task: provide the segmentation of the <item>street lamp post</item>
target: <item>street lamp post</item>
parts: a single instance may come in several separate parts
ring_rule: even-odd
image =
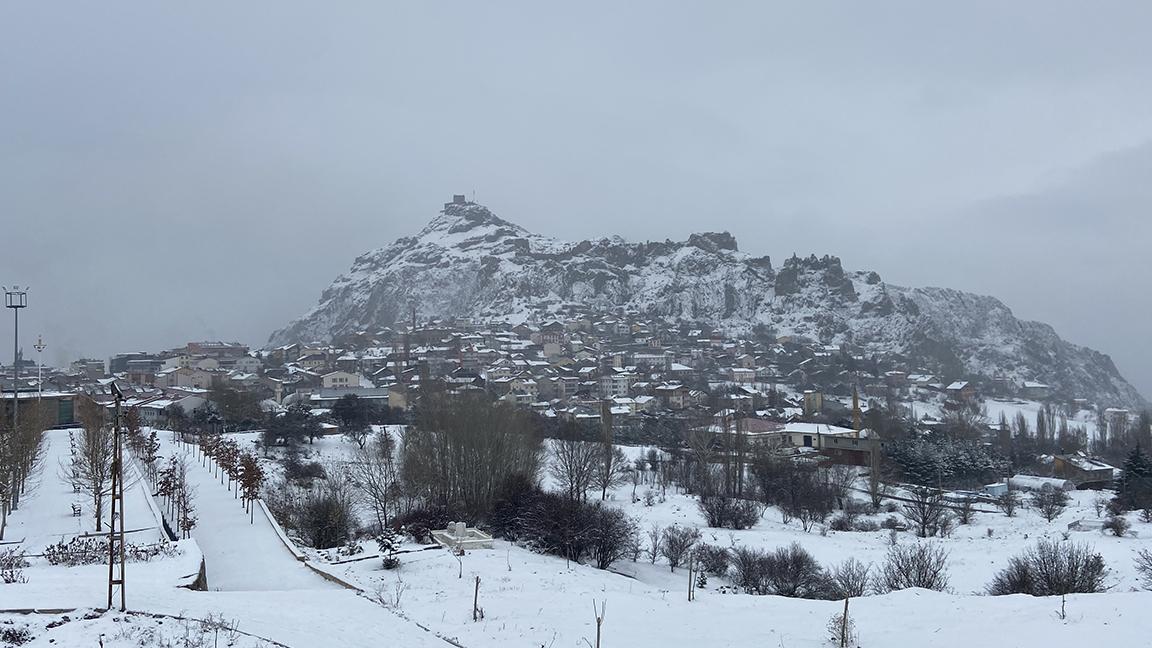
[[[42,337],[38,335],[38,339],[34,347],[37,352],[37,384],[38,390],[37,399],[38,403],[42,398],[42,353],[47,345],[43,343]]]
[[[19,311],[27,306],[27,285],[23,289],[15,285],[10,289],[4,286],[6,308],[13,309],[14,317],[14,344],[13,367],[13,430],[17,429],[18,425],[19,379],[19,367],[18,356],[19,352],[18,333],[18,317]]]

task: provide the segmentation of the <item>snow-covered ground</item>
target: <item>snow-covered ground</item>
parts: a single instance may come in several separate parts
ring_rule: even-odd
[[[18,541],[29,553],[38,552],[48,545],[95,531],[95,522],[91,497],[84,493],[77,493],[63,477],[70,473],[71,455],[68,430],[51,430],[46,433],[44,456],[35,473],[29,478],[28,492],[22,500],[20,508],[10,514],[4,542]],[[147,502],[144,484],[134,466],[129,465],[126,482],[124,516],[129,542],[152,543],[163,535]],[[82,515],[77,517],[72,514],[72,504],[81,506]],[[109,513],[107,499],[104,506],[105,530]]]
[[[283,543],[269,519],[258,506],[251,515],[243,509],[241,500],[237,498],[235,483],[229,489],[226,483],[215,477],[191,446],[172,442],[168,434],[159,434],[161,446],[158,453],[160,457],[182,456],[186,462],[188,483],[195,491],[195,505],[200,518],[192,533],[207,557],[207,578],[210,589],[225,591],[333,589],[337,587],[300,563]]]
[[[498,541],[493,549],[470,551],[460,561],[441,548],[404,553],[399,570],[383,570],[377,558],[322,567],[365,590],[363,595],[323,580],[292,555],[269,522],[251,524],[239,501],[191,454],[188,478],[196,485],[199,526],[177,556],[129,566],[129,608],[153,613],[202,619],[212,616],[238,622],[239,630],[294,646],[445,645],[436,634],[470,648],[494,646],[582,646],[595,635],[593,603],[608,605],[603,628],[604,646],[826,646],[828,619],[843,603],[733,594],[715,577],[688,603],[686,571],[671,572],[663,561],[622,561],[606,572]],[[1116,538],[1095,533],[1070,533],[1072,539],[1092,544],[1111,568],[1109,594],[1069,596],[1066,617],[1059,618],[1059,599],[983,596],[983,588],[1008,558],[1045,535],[1059,540],[1071,520],[1096,518],[1091,493],[1081,492],[1062,516],[1050,524],[1029,509],[1010,519],[998,512],[978,514],[974,525],[958,527],[949,538],[933,539],[949,552],[950,593],[910,590],[852,600],[851,611],[863,646],[878,648],[929,644],[938,648],[989,646],[1135,645],[1152,630],[1152,619],[1144,613],[1152,594],[1140,590],[1132,554],[1149,545],[1152,527],[1129,516],[1138,537]],[[58,615],[0,616],[0,624],[33,625],[38,637],[32,645],[89,645],[102,632],[108,646],[137,645],[146,620],[107,613],[97,619],[75,620],[84,609],[104,607],[106,569],[99,565],[63,569],[34,562],[25,584],[0,585],[0,608],[80,608],[69,623],[45,629]],[[771,508],[754,528],[742,531],[704,529],[705,543],[773,548],[798,541],[824,565],[833,565],[850,557],[879,565],[888,549],[889,532],[803,532],[797,523],[783,524]],[[651,507],[631,500],[631,485],[614,490],[609,501],[637,518],[642,531],[653,525],[705,525],[693,498],[671,491]],[[31,537],[55,537],[62,522],[38,510],[45,501],[69,518],[70,489],[51,471],[41,473],[41,486],[12,517]],[[321,438],[310,449],[315,460],[334,461],[349,457],[352,444],[336,436]],[[194,577],[202,551],[212,592],[195,592],[176,587]],[[483,620],[472,621],[472,600],[478,575]],[[163,456],[190,451],[161,434]],[[137,519],[151,514],[142,488],[135,506]],[[68,436],[53,432],[48,451],[58,454]],[[184,632],[181,622],[164,620],[165,633]],[[918,542],[910,533],[900,533],[898,543]],[[260,645],[256,639],[242,637],[237,645]],[[626,448],[631,457],[644,453],[644,448]]]
[[[394,604],[406,615],[469,646],[528,645],[578,645],[594,635],[592,602],[609,601],[605,635],[628,645],[687,645],[744,646],[765,641],[784,646],[825,645],[825,623],[840,604],[730,593],[723,579],[712,578],[693,603],[686,602],[687,575],[681,568],[672,574],[662,559],[617,562],[612,573],[534,553],[499,540],[494,549],[473,551],[463,558],[463,579],[456,559],[442,549],[405,554],[400,570],[384,571],[375,559],[330,566],[331,570]],[[854,600],[852,604],[864,646],[907,646],[930,641],[937,646],[1037,646],[1070,645],[1093,638],[1122,641],[1152,628],[1152,622],[1138,611],[1152,601],[1152,593],[1143,592],[1134,564],[1135,552],[1151,546],[1152,527],[1130,514],[1134,536],[1119,538],[1094,532],[1068,532],[1067,524],[1080,519],[1098,520],[1093,504],[1097,492],[1073,492],[1068,510],[1049,524],[1035,510],[1023,509],[1012,519],[984,504],[971,525],[957,527],[949,537],[922,541],[905,531],[897,534],[898,543],[934,542],[949,552],[950,594],[912,590]],[[694,498],[669,490],[664,500],[645,507],[642,495],[651,485],[641,484],[636,490],[642,501],[632,502],[632,485],[613,490],[609,501],[636,518],[641,529],[674,525],[702,527],[704,542],[721,546],[748,546],[771,550],[797,541],[827,567],[851,558],[879,567],[889,549],[890,531],[804,533],[797,521],[784,525],[777,510],[771,507],[751,530],[706,529]],[[1102,555],[1110,570],[1108,594],[1069,597],[1067,619],[1057,618],[1060,601],[1022,596],[985,597],[985,587],[1010,558],[1044,538],[1061,540],[1065,537],[1089,544]],[[311,448],[317,460],[335,460],[348,454],[348,441],[328,436]],[[476,575],[481,577],[480,606],[484,608],[484,621],[472,622],[471,607]],[[647,448],[625,447],[629,457],[643,456]],[[878,522],[893,513],[864,516]]]
[[[201,521],[192,539],[176,543],[176,555],[126,565],[127,599],[129,610],[199,619],[212,616],[236,622],[240,630],[291,646],[378,646],[385,641],[416,647],[443,645],[436,637],[352,590],[333,585],[296,560],[268,525],[250,524],[238,501],[198,463],[189,462],[189,478],[198,488],[196,504]],[[100,564],[75,567],[52,566],[34,556],[24,571],[27,582],[0,585],[0,610],[77,609],[72,619],[107,603],[107,567]],[[73,494],[51,462],[69,453],[67,432],[52,431],[47,434],[45,468],[36,478],[38,482],[10,520],[27,537],[23,546],[29,554],[41,551],[40,539],[60,540],[59,534],[75,522],[69,509]],[[101,633],[109,639],[105,645],[158,645],[138,642],[141,637],[126,631],[114,612],[85,622],[72,621],[57,628],[47,629],[60,615],[14,615],[0,612],[0,638],[4,627],[29,626],[36,638],[30,645],[93,646]],[[133,519],[148,520],[154,530],[160,526],[146,500],[147,492],[140,486],[125,493],[129,527]],[[211,592],[198,592],[183,588],[198,574],[201,556],[206,560]],[[165,451],[175,451],[170,442],[165,441]]]

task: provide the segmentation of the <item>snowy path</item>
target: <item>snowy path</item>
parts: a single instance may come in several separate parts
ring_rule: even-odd
[[[205,557],[209,589],[225,591],[246,591],[332,589],[340,587],[316,574],[299,562],[284,545],[271,524],[258,508],[250,519],[236,495],[234,483],[231,491],[196,457],[191,447],[163,439],[160,452],[161,458],[183,453],[188,467],[187,480],[195,489],[195,504],[198,522],[192,533]]]
[[[37,473],[30,477],[27,491],[18,509],[10,513],[4,536],[5,541],[22,540],[26,552],[39,553],[46,546],[77,535],[95,532],[91,497],[83,493],[75,493],[72,488],[60,475],[66,473],[71,462],[71,454],[68,430],[50,430],[45,433],[44,456]],[[129,530],[138,530],[128,537],[135,542],[155,542],[161,533],[156,520],[147,503],[144,485],[134,470],[129,471],[129,486],[126,490],[124,520]],[[81,505],[82,515],[78,517],[72,515],[72,504]],[[104,511],[106,525],[109,503],[106,498]]]

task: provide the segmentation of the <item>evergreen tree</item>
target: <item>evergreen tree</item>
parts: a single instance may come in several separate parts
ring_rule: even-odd
[[[1125,461],[1122,468],[1122,474],[1118,482],[1118,492],[1113,501],[1123,510],[1128,510],[1152,508],[1152,462],[1138,444]]]
[[[1139,417],[1135,434],[1137,444],[1152,448],[1152,414],[1147,410],[1143,410]]]

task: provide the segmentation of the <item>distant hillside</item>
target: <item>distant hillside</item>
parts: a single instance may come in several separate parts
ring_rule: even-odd
[[[628,243],[618,238],[565,242],[533,234],[474,203],[451,203],[414,237],[407,237],[356,258],[350,271],[335,280],[312,310],[271,336],[270,344],[331,339],[340,334],[386,326],[407,318],[413,306],[421,318],[452,317],[516,321],[541,320],[575,306],[603,313],[621,307],[669,319],[709,323],[734,333],[750,332],[756,325],[769,327],[779,335],[800,335],[830,344],[853,343],[870,351],[897,353],[946,377],[1002,375],[1018,381],[1037,380],[1050,384],[1058,393],[1115,405],[1140,406],[1144,398],[1121,376],[1108,355],[1063,341],[1048,324],[1018,320],[998,299],[941,288],[907,288],[884,283],[876,272],[843,270],[838,257],[791,257],[775,270],[768,257],[755,257],[738,251],[736,240],[728,233],[696,233],[683,242]]]

